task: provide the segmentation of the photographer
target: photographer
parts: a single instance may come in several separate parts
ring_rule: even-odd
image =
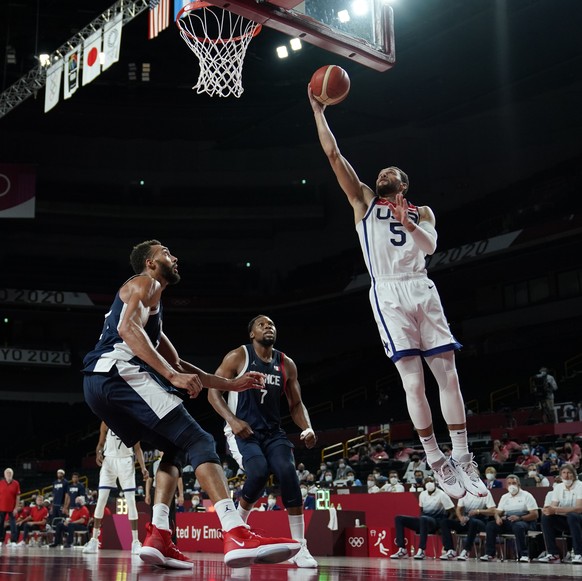
[[[548,373],[548,369],[543,366],[533,378],[533,384],[542,412],[545,423],[557,423],[557,421],[554,406],[554,393],[558,388],[557,383],[554,377]]]

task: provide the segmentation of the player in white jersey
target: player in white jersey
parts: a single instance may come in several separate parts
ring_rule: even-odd
[[[379,171],[375,192],[360,180],[353,168],[341,153],[324,115],[325,106],[316,101],[308,86],[308,95],[314,114],[319,140],[340,185],[353,208],[355,222],[365,261],[371,277],[370,301],[387,355],[395,364],[404,386],[410,417],[419,435],[429,463],[441,487],[452,497],[461,498],[467,491],[478,496],[487,496],[487,490],[480,478],[472,455],[468,449],[465,410],[453,354],[461,346],[450,332],[435,285],[427,276],[424,256],[435,253],[437,237],[434,214],[428,206],[415,207],[404,198],[409,186],[408,175],[394,166]],[[447,459],[440,450],[434,435],[432,416],[425,392],[422,358],[426,360],[438,384],[442,412],[449,429],[453,448],[451,458]]]
[[[132,543],[131,550],[132,554],[139,554],[141,544],[138,538],[138,515],[135,498],[136,485],[134,456],[138,461],[144,481],[148,481],[149,473],[145,466],[144,455],[139,442],[134,445],[133,449],[126,446],[122,441],[105,423],[101,421],[99,441],[96,450],[96,462],[100,467],[98,499],[94,515],[94,525],[92,537],[83,549],[83,553],[96,553],[100,547],[98,539],[105,508],[111,490],[117,490],[117,480],[123,491],[127,504],[132,533]]]

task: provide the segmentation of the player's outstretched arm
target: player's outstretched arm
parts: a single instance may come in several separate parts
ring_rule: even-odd
[[[291,358],[285,357],[284,362],[287,378],[285,391],[289,406],[290,414],[294,422],[302,431],[300,438],[305,444],[307,448],[313,448],[317,441],[317,437],[311,425],[308,411],[302,401],[300,386],[298,380],[298,374],[296,365]]]

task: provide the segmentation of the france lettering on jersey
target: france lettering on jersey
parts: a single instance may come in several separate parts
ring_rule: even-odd
[[[136,356],[119,335],[118,330],[128,306],[121,300],[119,290],[109,311],[105,316],[105,320],[102,332],[95,348],[86,355],[83,361],[83,372],[108,372],[117,361],[130,361]],[[144,329],[155,348],[159,343],[162,330],[162,306],[160,302],[155,308],[150,308],[149,317]],[[127,282],[136,277],[132,277]]]
[[[286,387],[286,378],[284,366],[284,353],[274,349],[272,361],[268,364],[259,358],[252,345],[244,345],[246,358],[245,364],[239,376],[248,371],[255,371],[265,374],[265,385],[263,389],[251,389],[241,392],[228,392],[228,406],[238,418],[247,422],[253,430],[266,430],[271,431],[280,428],[281,417],[280,412],[280,401]],[[225,427],[225,433],[232,432],[228,423]]]
[[[394,275],[414,273],[426,273],[424,253],[420,250],[402,224],[394,218],[390,209],[388,200],[379,197],[375,197],[364,217],[356,226],[366,265],[372,280],[385,275]],[[417,207],[408,203],[408,215],[410,220],[417,224],[419,223],[419,213]]]
[[[106,458],[116,458],[133,457],[133,449],[127,447],[117,435],[110,429],[108,429],[103,453]]]

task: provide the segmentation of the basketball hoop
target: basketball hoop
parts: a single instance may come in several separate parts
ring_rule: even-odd
[[[262,25],[200,0],[196,0],[183,7],[177,15],[176,22],[180,30],[180,35],[199,60],[200,71],[197,83],[193,88],[198,94],[205,93],[214,96],[226,97],[233,95],[238,98],[244,91],[242,84],[242,69],[247,48],[252,38],[260,32]]]

